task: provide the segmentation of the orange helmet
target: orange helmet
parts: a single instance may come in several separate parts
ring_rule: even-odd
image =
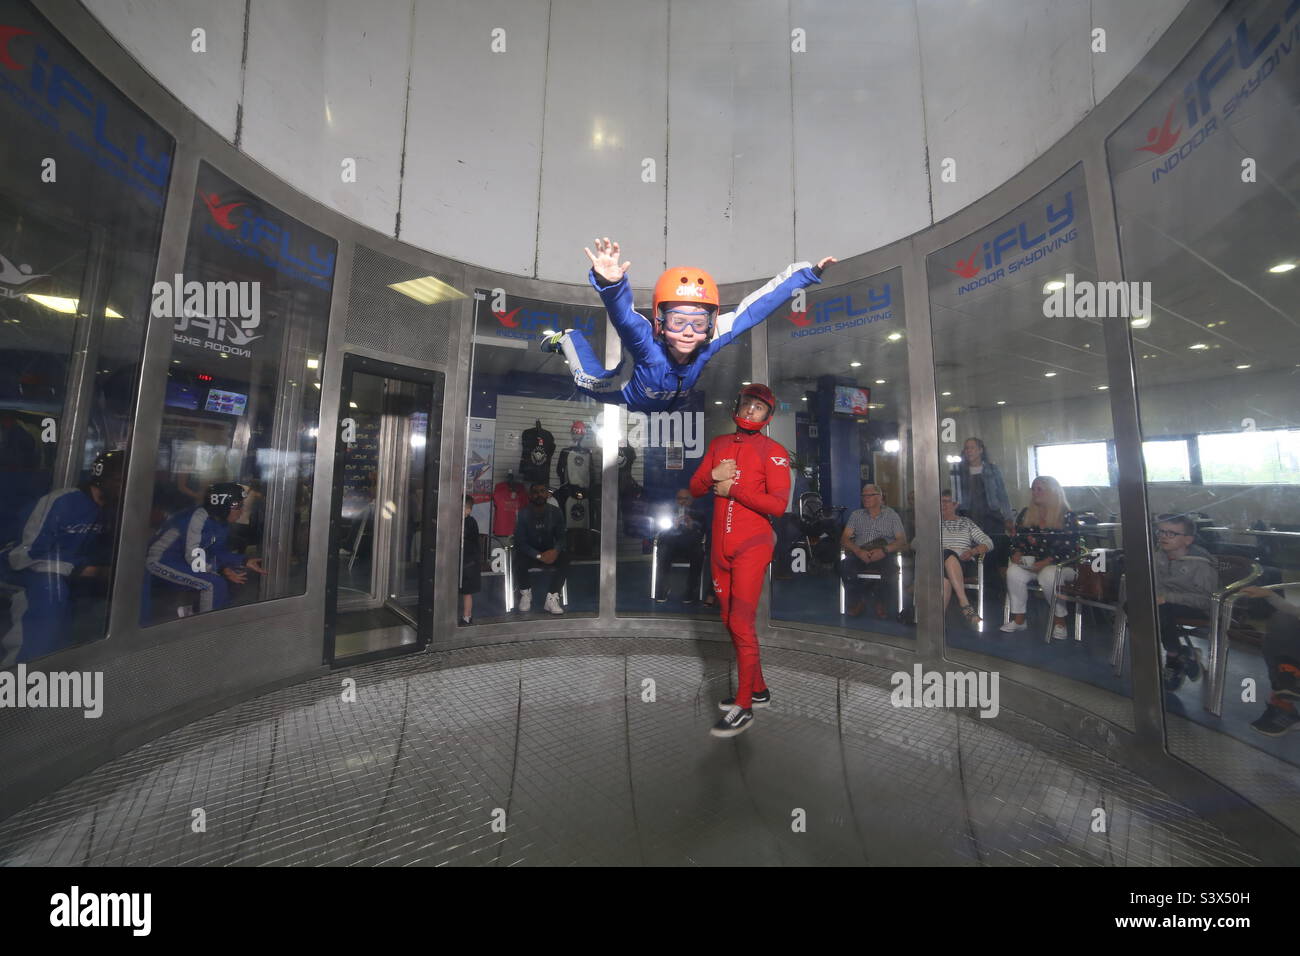
[[[655,322],[659,320],[661,304],[675,302],[692,303],[712,308],[716,314],[720,306],[719,293],[714,279],[704,270],[691,267],[676,267],[663,272],[654,285],[652,304],[652,311]]]

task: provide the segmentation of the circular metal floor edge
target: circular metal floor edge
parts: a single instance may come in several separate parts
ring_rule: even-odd
[[[341,671],[264,695],[188,725],[124,755],[9,818],[0,827],[0,864],[13,865],[1243,865],[1259,862],[1206,820],[1125,769],[1053,730],[1004,710],[997,723],[1014,734],[951,710],[892,706],[887,671],[870,665],[780,648],[764,648],[762,666],[774,700],[740,737],[720,741],[707,733],[732,685],[732,654],[724,643],[659,638],[580,638],[439,651]]]

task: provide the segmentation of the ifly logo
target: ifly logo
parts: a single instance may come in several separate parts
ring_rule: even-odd
[[[1254,70],[1222,105],[1221,116],[1226,119],[1250,97],[1278,68],[1283,57],[1289,56],[1300,44],[1300,22],[1294,22],[1300,14],[1300,0],[1291,0],[1279,20],[1250,23],[1243,17],[1204,62],[1194,78],[1186,83],[1182,92],[1186,129],[1195,131],[1174,153],[1170,152],[1182,137],[1183,125],[1172,127],[1177,101],[1168,108],[1162,126],[1147,129],[1147,144],[1136,149],[1167,157],[1164,162],[1152,171],[1152,182],[1157,181],[1196,151],[1203,142],[1217,130],[1217,118],[1213,115],[1215,91],[1236,68],[1244,72]]]
[[[7,298],[16,298],[22,294],[19,290],[24,286],[47,276],[47,274],[33,274],[32,267],[28,264],[21,264],[16,266],[4,255],[0,254],[0,297]]]
[[[1070,227],[1074,223],[1075,214],[1072,192],[1067,190],[1059,209],[1056,203],[1047,203],[1044,220],[1041,226],[1036,221],[1032,227],[1029,220],[1024,220],[996,235],[993,239],[982,244],[983,269],[994,269],[1003,264],[1004,257],[1012,253],[1028,253]],[[975,263],[980,252],[977,248],[968,259],[960,259],[947,270],[967,279],[973,278],[980,273],[981,267]]]
[[[223,202],[218,193],[199,193],[212,220],[206,231],[209,236],[271,267],[276,271],[305,281],[320,288],[327,288],[334,271],[336,256],[334,250],[322,255],[314,244],[308,242],[306,250],[295,250],[292,231],[258,213],[246,202]],[[212,228],[212,223],[221,230]],[[299,258],[296,251],[305,257]]]
[[[110,112],[110,104],[90,91],[94,83],[81,83],[77,73],[51,57],[50,51],[30,29],[0,24],[0,67],[13,73],[27,72],[26,86],[0,72],[0,92],[8,93],[19,107],[54,132],[66,132],[68,144],[87,155],[99,165],[111,166],[122,179],[156,205],[161,206],[170,171],[171,155],[166,149],[153,156],[144,133],[136,133],[133,144],[129,133],[122,133]],[[77,115],[82,132],[63,126],[63,122]]]
[[[887,283],[879,290],[869,287],[866,291],[865,299],[859,294],[855,303],[855,296],[851,295],[822,300],[814,305],[811,311],[793,311],[785,317],[788,321],[801,328],[822,324],[830,321],[837,315],[842,314],[849,318],[866,315],[890,308],[892,304],[892,291],[891,284]]]
[[[519,306],[511,310],[491,313],[503,329],[498,331],[502,334],[509,334],[503,330],[511,330],[523,334],[519,337],[531,338],[535,334],[546,330],[567,329],[579,329],[591,335],[595,330],[595,318],[591,316],[562,316],[553,312]]]

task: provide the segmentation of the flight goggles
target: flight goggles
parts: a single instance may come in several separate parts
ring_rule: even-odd
[[[713,318],[712,310],[702,311],[694,309],[675,309],[661,309],[661,320],[667,330],[677,333],[683,332],[689,324],[697,334],[706,334],[710,329]]]

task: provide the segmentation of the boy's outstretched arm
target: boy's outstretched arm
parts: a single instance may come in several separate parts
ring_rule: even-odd
[[[652,348],[654,343],[654,333],[652,323],[633,309],[633,297],[627,277],[630,263],[618,264],[619,245],[607,239],[596,241],[596,255],[589,248],[584,250],[593,264],[588,276],[590,282],[600,295],[619,338],[632,354],[634,361],[640,361],[642,353]]]
[[[717,334],[700,356],[706,360],[733,340],[737,336],[765,320],[798,289],[814,284],[820,284],[822,271],[837,259],[826,257],[815,266],[806,261],[793,264],[743,299],[734,312],[718,316]]]

